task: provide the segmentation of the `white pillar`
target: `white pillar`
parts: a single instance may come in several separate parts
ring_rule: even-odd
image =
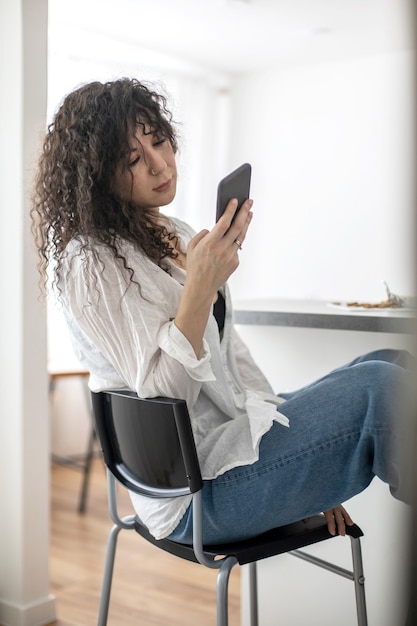
[[[0,7],[0,282],[1,295],[0,318],[0,443],[0,623],[4,626],[41,626],[55,620],[55,599],[49,592],[49,440],[46,362],[46,323],[45,308],[38,300],[36,261],[29,229],[29,197],[36,149],[46,120],[47,52],[47,0],[1,0]]]

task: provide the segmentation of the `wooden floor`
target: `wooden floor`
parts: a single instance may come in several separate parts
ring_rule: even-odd
[[[98,609],[107,535],[112,523],[108,517],[105,476],[101,459],[97,458],[91,475],[87,511],[84,515],[78,514],[77,508],[81,478],[80,471],[53,463],[52,470],[51,538],[51,557],[50,568],[51,590],[56,597],[58,618],[52,626],[94,626],[97,622]],[[185,562],[151,546],[133,532],[121,531],[117,550],[108,626],[211,626],[215,624],[215,590],[216,572],[193,563]],[[238,565],[232,572],[229,591],[229,626],[238,626],[240,622],[240,574]],[[122,513],[131,513],[128,496],[120,499]]]

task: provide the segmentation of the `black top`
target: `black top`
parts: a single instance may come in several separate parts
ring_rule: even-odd
[[[216,301],[213,306],[213,313],[216,319],[219,329],[219,333],[221,333],[224,327],[225,317],[225,301],[223,295],[218,290],[218,297]]]

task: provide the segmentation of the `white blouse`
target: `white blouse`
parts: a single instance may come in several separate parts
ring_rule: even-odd
[[[87,288],[84,259],[79,243],[73,241],[68,247],[68,256],[61,285],[64,303],[64,311],[77,358],[90,373],[90,389],[95,392],[108,389],[131,389],[141,397],[165,396],[185,399],[190,413],[203,479],[212,479],[235,467],[252,463],[258,460],[259,441],[275,420],[288,427],[288,419],[277,411],[277,406],[281,403],[233,327],[231,299],[228,288],[224,288],[226,307],[225,324],[221,338],[214,315],[210,316],[205,330],[202,353],[197,359],[190,344],[174,323],[186,273],[171,262],[171,275],[157,266],[130,243],[121,242],[121,251],[140,286],[130,283],[129,275],[104,245],[96,246],[102,262],[93,267],[94,279],[91,288]],[[153,499],[131,493],[131,498],[136,513],[157,539],[168,536],[178,524],[191,501],[191,497]],[[184,251],[194,233],[187,225],[176,219],[171,219]]]

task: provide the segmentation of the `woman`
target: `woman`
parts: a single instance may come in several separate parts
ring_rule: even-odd
[[[330,532],[345,535],[345,525],[353,522],[340,503],[364,489],[376,474],[396,490],[400,489],[397,467],[390,452],[394,437],[389,420],[396,412],[397,386],[404,384],[403,354],[385,350],[365,356],[298,391],[277,397],[233,328],[227,279],[238,268],[240,250],[252,218],[252,200],[247,200],[233,222],[236,203],[233,199],[213,229],[194,233],[189,226],[160,212],[175,197],[177,178],[175,155],[177,148],[175,132],[164,98],[136,80],[123,79],[103,84],[96,82],[84,86],[67,96],[48,129],[39,166],[33,216],[42,274],[51,265],[77,356],[91,374],[90,386],[93,391],[120,388],[135,390],[141,397],[168,396],[187,400],[203,475],[204,542],[215,543],[239,540],[325,510]],[[179,541],[190,542],[192,529],[190,498],[154,500],[131,495],[135,510],[156,538],[170,536]]]

